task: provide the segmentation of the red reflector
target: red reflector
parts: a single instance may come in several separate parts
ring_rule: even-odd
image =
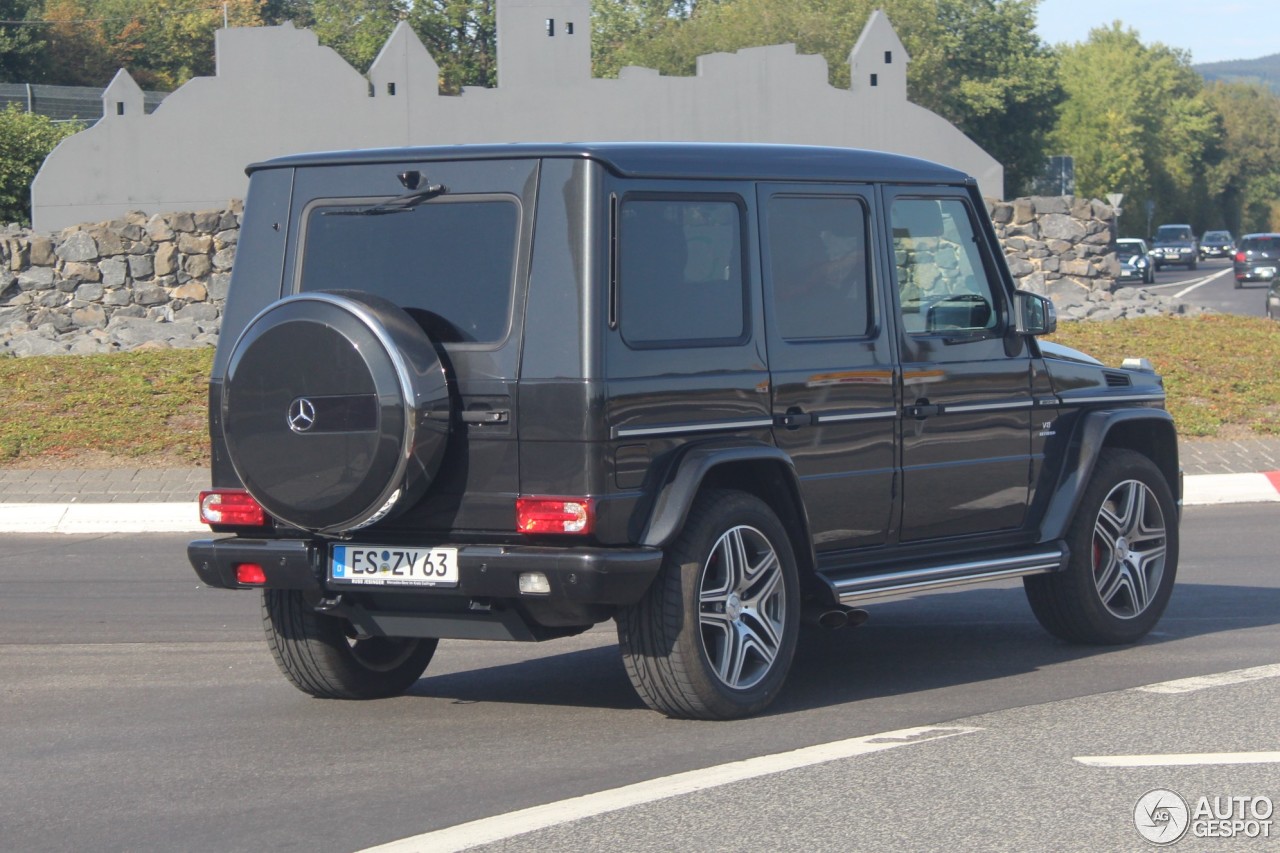
[[[266,513],[256,500],[243,490],[220,490],[201,492],[199,498],[201,523],[213,525],[266,526]]]
[[[250,585],[261,585],[266,583],[266,577],[264,569],[259,564],[246,563],[236,565],[236,579],[238,583]]]
[[[593,525],[594,517],[591,498],[517,498],[516,505],[518,532],[530,534],[590,534]]]

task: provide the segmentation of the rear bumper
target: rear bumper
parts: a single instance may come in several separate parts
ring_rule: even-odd
[[[353,587],[327,582],[328,548],[323,541],[296,539],[254,539],[230,537],[192,541],[188,547],[188,558],[200,579],[209,586],[232,589],[263,588],[303,590],[325,595],[341,593],[393,594],[440,598],[522,600],[531,603],[552,600],[598,605],[624,605],[636,603],[659,571],[663,554],[659,549],[638,547],[618,548],[478,545],[458,545],[459,585],[453,588]],[[521,594],[517,578],[524,572],[542,572],[552,586],[549,595]],[[261,566],[267,583],[244,585],[236,580],[238,565],[249,563]]]

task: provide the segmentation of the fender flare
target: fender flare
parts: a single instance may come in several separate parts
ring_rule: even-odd
[[[1171,449],[1163,452],[1153,444],[1151,457],[1166,477],[1179,509],[1182,501],[1180,471],[1177,456],[1176,432],[1172,416],[1163,409],[1137,408],[1089,411],[1082,416],[1064,455],[1057,484],[1041,522],[1039,542],[1054,541],[1064,536],[1076,511],[1083,493],[1089,482],[1101,451],[1108,446],[1108,437],[1118,426],[1135,426],[1146,420]]]
[[[809,534],[807,513],[800,497],[799,478],[791,458],[779,448],[759,442],[717,442],[688,446],[670,465],[667,475],[658,487],[640,539],[640,545],[661,548],[671,542],[680,532],[702,484],[713,470],[726,465],[744,463],[765,463],[776,466],[783,472],[783,483],[790,493],[788,497],[799,518],[791,520],[801,525],[803,538],[808,544]],[[810,542],[805,548],[805,555],[797,554],[812,565],[812,546]]]

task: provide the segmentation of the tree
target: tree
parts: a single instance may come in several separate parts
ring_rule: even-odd
[[[30,224],[30,186],[45,158],[63,138],[84,129],[78,122],[56,123],[45,116],[25,112],[17,104],[11,104],[0,113],[0,223],[16,222]]]
[[[1208,170],[1220,157],[1221,119],[1204,98],[1203,83],[1185,52],[1159,44],[1142,45],[1137,32],[1118,23],[1092,30],[1087,41],[1063,48],[1060,61],[1062,85],[1067,93],[1053,138],[1060,152],[1074,157],[1078,194],[1097,197],[1116,191],[1125,194],[1125,209],[1140,210],[1153,200],[1158,221],[1189,222],[1201,229],[1214,224],[1208,211]]]
[[[355,68],[363,73],[367,71],[399,21],[405,18],[409,4],[400,0],[314,0],[309,4],[311,19],[307,25],[314,31],[321,43],[334,49]]]
[[[0,25],[0,80],[7,82],[26,82],[33,79],[44,45],[37,28],[26,22],[39,20],[35,14],[38,10],[39,0],[0,0],[0,21],[7,22]]]
[[[1207,87],[1205,94],[1207,101],[1220,116],[1224,133],[1222,160],[1209,172],[1209,192],[1216,202],[1223,225],[1237,235],[1243,232],[1271,230],[1280,226],[1280,222],[1273,221],[1274,211],[1280,203],[1280,96],[1260,84],[1216,83]]]
[[[119,68],[125,68],[143,88],[173,89],[195,76],[207,76],[214,73],[214,32],[226,22],[231,26],[260,26],[263,0],[65,0],[47,0],[42,18],[49,23],[46,36],[48,55],[42,82],[76,85],[102,86],[109,82]]]
[[[1006,190],[1015,195],[1039,172],[1062,93],[1058,85],[1055,54],[1033,31],[1038,0],[730,0],[692,5],[630,0],[625,9],[606,15],[598,3],[595,19],[605,21],[619,37],[598,39],[597,70],[608,74],[627,64],[645,65],[669,74],[693,74],[698,55],[750,46],[794,42],[800,52],[822,54],[828,63],[832,86],[849,86],[848,55],[874,8],[884,9],[912,59],[908,69],[909,98],[953,122],[1006,167]]]
[[[407,20],[440,66],[441,90],[447,93],[458,93],[463,86],[493,87],[497,82],[495,0],[415,0],[407,16]]]

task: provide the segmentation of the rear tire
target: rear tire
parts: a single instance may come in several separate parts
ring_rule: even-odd
[[[671,717],[694,719],[732,719],[756,713],[772,703],[787,677],[799,634],[799,585],[794,555],[786,531],[772,510],[757,497],[739,491],[711,491],[699,495],[679,536],[667,550],[661,571],[641,601],[620,611],[616,619],[624,665],[635,689],[647,705]]]
[[[263,593],[263,622],[269,646],[279,668],[294,686],[313,697],[333,699],[373,699],[400,695],[419,679],[433,656],[438,640],[419,638],[356,637],[350,621],[316,612],[299,590],[268,590]]]
[[[1177,510],[1171,490],[1160,470],[1150,459],[1134,451],[1111,448],[1103,450],[1066,536],[1070,554],[1068,566],[1061,572],[1024,578],[1024,587],[1033,612],[1044,628],[1054,635],[1071,643],[1110,645],[1132,643],[1144,636],[1158,622],[1172,594],[1178,559]]]

